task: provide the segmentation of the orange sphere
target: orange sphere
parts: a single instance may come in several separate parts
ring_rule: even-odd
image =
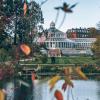
[[[22,51],[25,55],[29,55],[31,51],[31,50],[29,46],[25,44],[21,44],[20,47]]]

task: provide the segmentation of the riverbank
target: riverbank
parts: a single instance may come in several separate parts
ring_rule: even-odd
[[[24,67],[25,68],[29,70],[30,78],[31,76],[31,71],[34,70],[35,70],[38,76],[41,77],[45,77],[49,76],[63,73],[63,69],[69,67],[74,67],[72,68],[76,67],[74,68],[79,67],[81,67],[81,70],[90,78],[88,79],[93,79],[100,80],[100,66],[98,64],[92,63],[87,63],[87,61],[91,59],[91,57],[69,57],[71,58],[67,57],[69,58],[65,57],[60,57],[62,58],[57,58],[55,64],[51,64],[50,62],[52,61],[49,61],[52,59],[48,58],[49,60],[45,65],[45,63],[39,64],[41,63],[33,62],[36,60],[21,60],[16,63],[9,62],[0,64],[0,80],[2,80],[2,78],[15,77],[20,77],[20,72],[23,77],[22,73],[23,75],[24,73],[24,76],[26,76],[25,73],[26,74],[25,69],[23,74],[23,71]],[[80,60],[80,63],[72,63],[74,64],[69,63],[69,64],[63,61],[66,61],[67,58],[69,61],[73,61],[71,62],[75,61]],[[81,63],[82,59],[84,60],[82,61],[86,61],[86,63]],[[46,75],[46,73],[48,74],[48,73],[52,75]],[[42,76],[41,74],[42,72]],[[78,59],[79,58],[81,59]],[[71,60],[74,59],[72,60],[74,61]]]

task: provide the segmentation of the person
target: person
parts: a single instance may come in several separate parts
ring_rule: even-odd
[[[51,58],[51,63],[54,64],[55,64],[55,57],[53,55]]]

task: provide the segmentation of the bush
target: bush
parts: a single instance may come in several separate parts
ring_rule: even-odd
[[[46,63],[48,60],[48,59],[47,55],[43,54],[45,55],[42,55],[41,59],[42,63]]]

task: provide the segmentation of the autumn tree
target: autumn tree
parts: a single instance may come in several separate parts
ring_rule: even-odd
[[[89,27],[91,28],[88,28],[90,36],[90,37],[95,38],[96,38],[98,34],[98,30],[94,27]]]
[[[0,48],[8,49],[7,48],[10,50],[7,50],[9,55],[13,53],[9,53],[12,52],[13,52],[13,44],[16,44],[17,45],[23,42],[26,43],[32,44],[33,43],[29,43],[31,42],[33,41],[31,40],[35,38],[33,36],[35,31],[34,30],[37,26],[38,24],[42,22],[43,18],[41,9],[39,5],[39,3],[38,5],[35,1],[29,2],[27,2],[27,0],[0,0]],[[24,14],[23,8],[24,4],[24,1],[26,2],[27,6],[27,11],[25,15]],[[10,45],[8,44],[11,43]],[[1,51],[2,53],[2,50]]]
[[[3,45],[3,41],[6,39],[7,35],[5,31],[4,33],[5,26],[6,20],[7,22],[6,18],[5,13],[4,14],[2,7],[3,9],[3,0],[1,0],[0,3],[0,49]]]
[[[100,22],[98,22],[97,26],[98,28],[96,36],[96,40],[97,39],[93,46],[93,50],[95,55],[96,55],[96,57],[100,58],[100,29],[99,31],[100,27]]]
[[[93,46],[93,49],[92,49],[94,53],[96,56],[96,57],[100,58],[100,34],[99,36],[98,34],[97,39]]]
[[[13,36],[14,36],[14,44],[22,42],[29,42],[29,39],[28,39],[30,31],[32,32],[34,28],[35,27],[36,27],[39,22],[40,24],[43,18],[41,9],[39,5],[34,1],[33,1],[29,3],[28,4],[27,0],[22,1],[24,0],[5,0],[3,3],[3,10],[6,16],[9,21],[10,22],[6,24],[6,26],[5,31],[9,34]],[[24,4],[24,1],[26,2],[27,6],[27,11],[25,15],[24,14],[23,8]]]

